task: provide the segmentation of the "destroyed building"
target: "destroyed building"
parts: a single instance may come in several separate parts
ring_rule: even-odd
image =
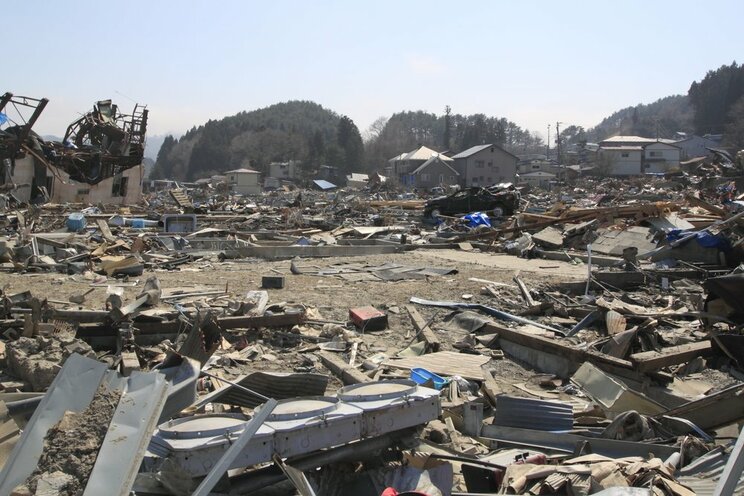
[[[18,202],[89,203],[103,202],[123,205],[137,203],[142,197],[144,147],[147,122],[147,108],[136,104],[131,114],[124,114],[109,100],[97,102],[92,109],[67,127],[62,142],[46,141],[31,130],[46,106],[48,100],[17,96],[7,92],[0,100],[0,114],[5,115],[6,127],[0,130],[0,157],[3,168],[0,178],[0,186]],[[18,116],[11,121],[11,110]]]

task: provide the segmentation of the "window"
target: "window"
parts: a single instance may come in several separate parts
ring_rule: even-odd
[[[621,153],[621,157],[626,158],[630,157],[629,156],[629,153],[625,152],[623,153]]]
[[[444,174],[440,174],[439,179],[439,183],[442,184],[444,183]]]
[[[536,164],[531,166],[531,168],[534,170],[539,170],[541,166],[539,164]]]
[[[498,166],[493,168],[493,172],[497,174],[500,172],[500,168]]]
[[[111,191],[113,197],[123,197],[127,195],[128,178],[120,176],[113,177],[112,189],[112,193]]]
[[[487,165],[488,165],[489,168],[493,167],[493,162],[491,161],[489,161]]]
[[[479,160],[475,161],[475,166],[478,168],[484,168],[485,166],[485,162],[482,160]]]
[[[421,176],[421,181],[424,182],[428,182],[430,179],[430,175],[425,173],[422,173]]]
[[[661,151],[650,151],[649,154],[650,157],[663,157],[663,152]]]

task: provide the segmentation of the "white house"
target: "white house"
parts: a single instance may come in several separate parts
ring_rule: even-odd
[[[643,164],[645,173],[662,173],[667,172],[673,169],[678,169],[680,164],[680,148],[675,145],[659,141],[654,143],[648,144],[643,147]]]
[[[555,180],[556,175],[548,172],[540,171],[536,171],[534,172],[530,172],[519,175],[520,181],[528,184],[534,188],[541,188],[546,190],[550,190],[550,185],[551,181]]]
[[[598,155],[598,161],[600,165],[600,169],[604,169],[608,175],[638,175],[642,174],[642,166],[643,146],[601,146]]]
[[[229,171],[225,173],[228,182],[233,192],[238,194],[247,195],[256,195],[261,193],[260,174],[258,171],[246,168],[242,168]]]
[[[681,149],[675,145],[673,140],[648,138],[637,136],[615,136],[602,141],[599,148],[598,159],[601,168],[606,168],[608,174],[617,176],[628,175],[638,175],[646,173],[662,173],[679,168]]]

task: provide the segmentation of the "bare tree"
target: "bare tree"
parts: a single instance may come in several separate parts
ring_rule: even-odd
[[[376,119],[366,130],[363,135],[364,142],[368,143],[375,140],[379,137],[388,121],[388,117],[381,116]]]

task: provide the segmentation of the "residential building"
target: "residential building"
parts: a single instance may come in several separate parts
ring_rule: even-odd
[[[556,174],[542,171],[535,171],[522,174],[519,175],[520,182],[526,183],[533,188],[539,188],[547,190],[550,190],[552,181],[556,180]]]
[[[472,147],[452,157],[455,162],[455,168],[459,174],[460,185],[464,187],[487,187],[498,183],[515,181],[517,170],[518,157],[493,144],[485,144]]]
[[[684,135],[684,133],[677,133],[683,135],[680,140],[674,142],[674,145],[680,148],[681,152],[681,159],[686,160],[692,159],[698,157],[704,157],[710,154],[709,153],[708,148],[716,148],[720,146],[720,142],[711,138],[694,135]]]
[[[21,202],[30,202],[46,193],[49,202],[56,203],[86,203],[93,204],[102,203],[118,205],[124,205],[138,203],[142,198],[142,192],[144,172],[144,166],[140,165],[127,169],[116,175],[102,180],[94,184],[73,181],[64,170],[50,164],[46,167],[28,153],[25,157],[15,159],[15,163],[11,170],[9,179],[20,187],[11,193]]]
[[[600,147],[598,157],[598,169],[602,174],[615,176],[640,175],[643,173],[642,166],[643,150],[643,146],[603,146]]]
[[[398,179],[401,185],[408,187],[421,187],[416,184],[417,179],[421,181],[421,177],[416,178],[414,176],[422,173],[422,166],[427,163],[427,168],[433,163],[428,163],[432,158],[437,158],[437,164],[441,163],[445,164],[454,171],[454,160],[447,156],[425,146],[422,146],[410,152],[401,154],[393,158],[388,161],[390,165],[389,170],[386,167],[386,174],[389,174]],[[435,169],[441,169],[440,174],[445,182],[441,184],[435,184],[435,186],[457,184],[448,182],[453,176],[457,181],[457,174],[453,174],[440,166],[436,164]],[[433,181],[433,177],[423,182],[428,182]],[[428,171],[424,174],[430,175],[434,172]]]
[[[643,146],[644,155],[643,157],[644,173],[664,173],[672,170],[679,169],[681,150],[677,145],[659,141]]]
[[[680,162],[681,149],[674,144],[675,140],[661,139],[655,139],[636,136],[616,136],[602,141],[600,144],[598,158],[599,170],[606,174],[615,176],[632,175],[639,175],[647,173],[663,173],[679,168]]]
[[[291,160],[287,162],[274,162],[269,165],[269,177],[276,178],[282,180],[293,180],[297,178],[298,170],[297,163]]]
[[[458,184],[459,180],[459,175],[452,165],[452,159],[444,160],[449,158],[439,154],[438,153],[422,164],[407,176],[406,183],[409,187],[420,189],[430,189],[434,187],[445,187]]]
[[[546,160],[541,160],[536,160],[526,161],[528,162],[523,161],[518,164],[518,172],[520,176],[527,173],[543,171],[544,172],[553,172],[553,169],[557,167],[555,164]]]
[[[225,174],[228,182],[233,192],[237,194],[248,195],[256,195],[261,193],[262,189],[260,182],[260,173],[252,169],[244,168],[227,171]]]

